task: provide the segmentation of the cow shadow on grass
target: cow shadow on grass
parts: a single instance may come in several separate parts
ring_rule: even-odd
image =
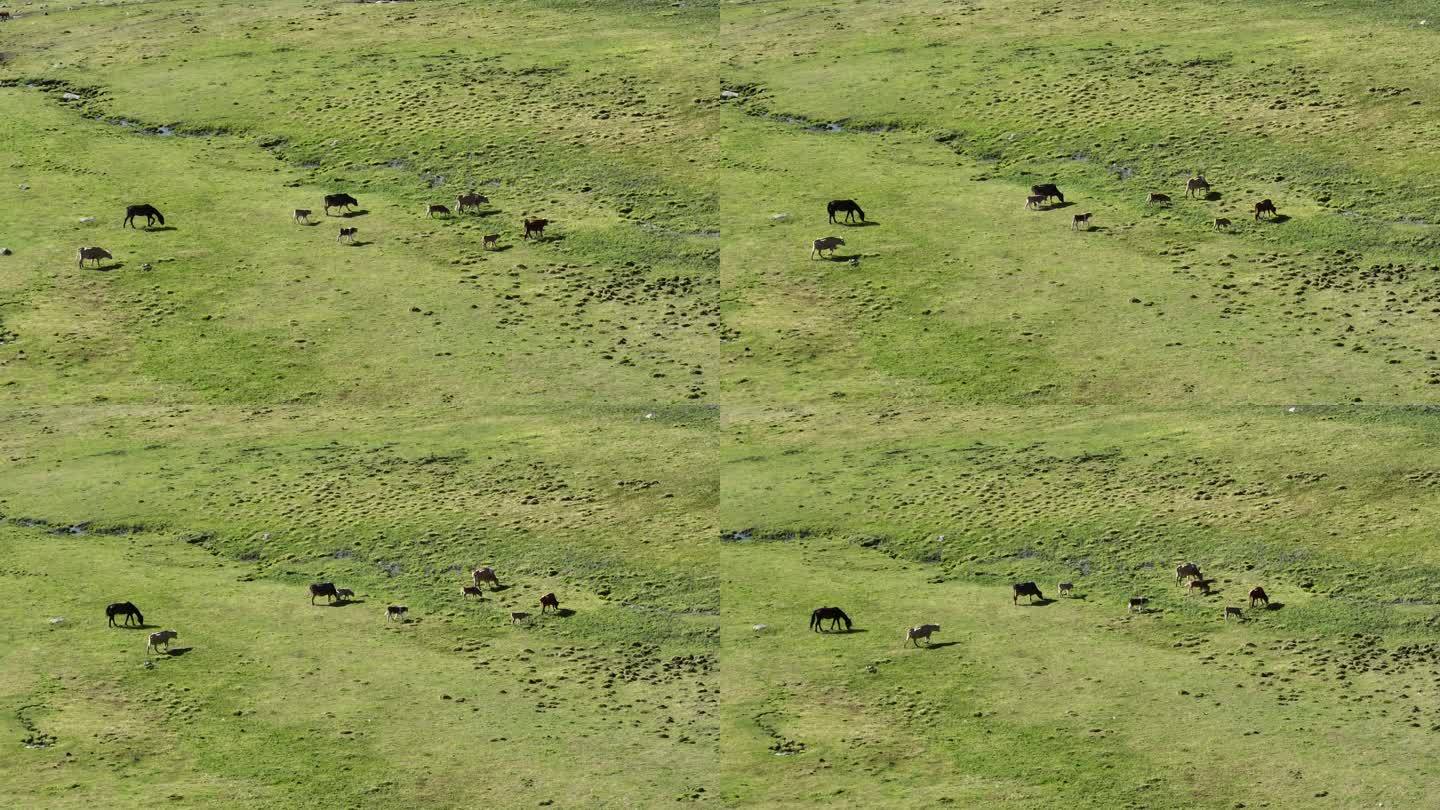
[[[1047,598],[1042,598],[1028,603],[1022,606],[1029,607],[1046,607],[1056,603],[1058,600]]]
[[[554,613],[557,617],[566,618],[575,615],[575,611],[568,608],[558,608]]]
[[[347,219],[362,216],[369,214],[368,209],[355,209],[348,211],[342,211],[339,216]]]
[[[328,607],[336,608],[345,607],[356,604],[363,604],[368,600],[362,599],[346,599],[342,598],[327,604]]]
[[[1062,209],[1076,205],[1075,201],[1065,201],[1067,202],[1062,202],[1046,204],[1043,208],[1038,210],[1045,210],[1045,211]]]
[[[942,642],[937,642],[928,644],[923,647],[923,649],[938,649],[956,645],[960,643],[959,641],[944,641]]]
[[[1276,601],[1278,602],[1270,602],[1265,606],[1265,610],[1270,611],[1275,611],[1283,609],[1285,607],[1285,603]]]
[[[123,268],[126,263],[117,261],[102,265],[96,266],[90,269],[99,272],[109,272]]]
[[[497,253],[502,253],[513,249],[514,245],[512,244],[507,244],[501,245],[497,244],[495,247],[486,249],[486,252]]]
[[[194,648],[190,647],[180,647],[176,648],[167,648],[166,654],[171,657],[180,657],[190,652]]]
[[[354,241],[345,243],[351,247],[362,247],[367,246],[373,244],[373,240],[358,240]]]
[[[1076,229],[1083,233],[1098,233],[1107,231],[1108,227],[1101,225],[1092,225],[1085,229]]]
[[[1217,201],[1222,199],[1222,193],[1215,191],[1210,191],[1202,197],[1206,201]]]

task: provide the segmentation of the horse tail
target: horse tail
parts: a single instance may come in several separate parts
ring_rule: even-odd
[[[813,611],[810,620],[810,628],[813,629],[819,624],[819,611]]]

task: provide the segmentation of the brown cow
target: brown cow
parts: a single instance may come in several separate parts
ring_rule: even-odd
[[[1179,584],[1184,578],[1189,577],[1193,579],[1203,578],[1200,570],[1196,564],[1187,562],[1176,567],[1175,571],[1176,577],[1176,583]]]
[[[551,222],[547,219],[523,219],[524,231],[523,239],[529,239],[532,233],[539,239],[543,238],[545,228]]]
[[[1269,603],[1268,595],[1262,587],[1257,586],[1249,592],[1249,596],[1251,607],[1255,607],[1257,602],[1261,602],[1268,607]]]
[[[489,583],[492,589],[496,589],[500,587],[500,583],[494,569],[490,567],[481,567],[472,571],[472,579],[477,587],[484,583]]]
[[[427,204],[427,214],[432,218],[437,214],[449,217],[451,211],[447,206],[440,204]]]
[[[1277,210],[1273,201],[1267,198],[1255,204],[1254,209],[1254,218],[1259,221],[1264,213],[1273,216],[1277,215]]]
[[[498,247],[498,239],[500,238],[500,234],[490,234],[483,237],[482,249],[490,249]]]
[[[549,608],[554,608],[558,614],[559,608],[559,604],[557,596],[552,592],[541,597],[540,604],[542,608],[542,614]]]
[[[1242,608],[1233,606],[1227,606],[1225,609],[1223,618],[1227,621],[1232,615],[1238,619],[1243,620]]]
[[[114,257],[106,250],[99,247],[80,247],[78,254],[78,266],[83,268],[85,260],[93,260],[98,268],[101,259],[111,259]]]

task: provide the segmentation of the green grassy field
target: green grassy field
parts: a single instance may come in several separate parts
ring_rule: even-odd
[[[1420,4],[752,2],[723,7],[722,226],[722,452],[724,797],[736,806],[1179,807],[1431,807],[1440,717],[1435,481],[1437,362],[1436,166],[1428,143],[1440,90],[1425,65],[1433,9]],[[845,607],[862,633],[816,635],[805,617],[821,604]],[[866,209],[867,226],[826,223],[825,201],[852,197]],[[1192,560],[1214,581],[1212,595],[1186,594],[1172,571]],[[1058,182],[1067,204],[1027,211],[1030,184]],[[1052,603],[1006,605],[1012,583],[1035,579]],[[906,626],[941,624],[933,650],[903,647]],[[815,237],[844,237],[835,261],[806,258]],[[1185,179],[1199,169],[1213,184],[1211,199],[1186,199]],[[1250,206],[1270,197],[1283,216],[1257,223]],[[1260,583],[1273,609],[1250,609],[1245,595]],[[1071,230],[1071,214],[1094,212],[1093,230]],[[1245,606],[1243,622],[1222,619],[1224,606]],[[1075,598],[1059,598],[1057,582],[1075,582]],[[1151,600],[1142,614],[1125,607],[1137,595]]]
[[[17,5],[0,29],[0,211],[0,488],[0,675],[0,803],[7,807],[670,806],[698,801],[734,807],[1433,807],[1440,748],[1440,553],[1431,537],[1440,483],[1440,202],[1431,3],[970,2],[435,0],[390,3],[121,1]],[[492,200],[481,212],[431,219],[425,209],[473,188]],[[143,607],[148,630],[106,628],[103,605],[126,598]],[[813,634],[805,620],[819,605],[842,605],[856,631]],[[467,601],[459,589],[475,566],[494,565],[506,587]],[[126,203],[158,205],[165,228],[120,229]],[[307,582],[354,588],[355,602],[311,607]],[[1023,198],[1036,182],[1058,182],[1066,203],[1029,211]],[[1182,560],[1200,564],[1214,592],[1188,593],[1172,574]],[[827,223],[825,202],[858,199],[867,224]],[[350,216],[325,216],[321,196],[344,190],[361,202]],[[1012,583],[1029,579],[1051,600],[1005,605]],[[144,650],[147,630],[180,631],[171,655]],[[941,624],[929,650],[904,645],[905,627]],[[807,257],[814,238],[845,238],[834,260]],[[113,261],[77,268],[78,246],[105,246]],[[520,238],[531,217],[553,220],[543,241]],[[1195,170],[1213,183],[1204,200],[1183,194]],[[1272,198],[1281,216],[1257,222],[1250,209]],[[538,615],[544,593],[557,593],[565,613]],[[1245,600],[1262,583],[1271,608]]]
[[[713,71],[693,59],[714,6],[656,10],[626,4],[498,3],[322,4],[130,2],[24,6],[0,31],[0,106],[7,122],[0,205],[7,212],[0,269],[0,537],[8,562],[0,800],[5,806],[313,806],[635,806],[716,796],[719,574],[714,568],[718,412],[710,378],[719,329]],[[133,599],[152,626],[178,629],[182,656],[147,656],[143,632],[106,629],[103,605]],[[322,579],[356,590],[362,600],[341,610],[310,606],[305,584]],[[493,201],[478,214],[429,219],[424,208],[475,188]],[[466,602],[459,588],[478,565],[494,565],[507,589]],[[165,229],[119,229],[125,204],[151,201],[166,214]],[[360,199],[355,216],[324,216],[320,197],[341,190]],[[105,246],[115,261],[77,269],[78,245]],[[521,239],[525,216],[552,219],[545,241]],[[539,617],[538,597],[553,590],[567,615]],[[409,623],[386,623],[385,605],[409,605]],[[336,243],[340,224],[359,227],[355,246]],[[291,222],[294,208],[315,209],[315,227]],[[481,235],[500,233],[499,250],[482,250]],[[537,614],[512,626],[512,610]]]

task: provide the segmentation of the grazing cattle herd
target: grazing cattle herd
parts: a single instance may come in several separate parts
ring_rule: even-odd
[[[1185,561],[1175,568],[1176,586],[1184,584],[1187,588],[1187,594],[1197,592],[1207,596],[1215,593],[1211,586],[1217,580],[1205,578],[1197,564]],[[825,632],[824,621],[830,621],[829,630],[836,630],[842,621],[847,632],[852,629],[852,621],[844,611],[837,607],[821,607],[811,613],[809,628],[816,632]],[[1050,604],[1051,600],[1046,599],[1037,583],[1033,581],[1012,583],[1012,604],[1018,606],[1019,597],[1027,597],[1029,604]],[[939,624],[922,624],[906,628],[905,641],[919,647],[919,640],[924,639],[928,646],[930,634],[940,631]],[[1263,587],[1255,586],[1248,593],[1251,608],[1261,605],[1272,610],[1268,595]],[[1146,613],[1151,599],[1146,596],[1134,596],[1127,599],[1127,612]],[[1244,621],[1244,612],[1241,606],[1225,606],[1222,613],[1222,620],[1228,621],[1231,617]],[[1074,582],[1060,582],[1057,589],[1062,596],[1074,596]]]
[[[164,215],[152,204],[144,203],[127,205],[122,225],[136,229],[135,219],[145,217],[145,230],[151,229],[157,222],[162,228],[166,225]],[[364,210],[356,211],[359,201],[347,192],[323,195],[323,209],[326,216],[332,216],[332,208],[345,217],[364,214]],[[467,211],[479,212],[483,206],[491,204],[489,198],[471,190],[456,197],[455,212],[463,214]],[[93,261],[98,269],[102,260],[115,258],[110,252],[99,246],[81,246],[78,253],[78,265],[83,269],[85,261]],[[543,239],[546,227],[553,222],[548,219],[522,218],[523,239]],[[357,245],[358,226],[339,227],[336,241]],[[425,209],[428,217],[451,217],[452,209],[444,204],[427,203]],[[293,209],[292,222],[305,225],[318,224],[311,221],[313,209]],[[501,249],[499,243],[501,233],[483,235],[482,250]],[[853,210],[859,212],[862,223],[865,215],[856,205]]]
[[[105,610],[109,627],[130,626],[133,619],[135,628],[146,629],[145,619],[139,608],[130,601],[110,603]],[[355,602],[355,592],[349,588],[339,588],[332,582],[309,583],[308,590],[311,605],[316,607],[316,598],[325,597],[328,605],[342,606]],[[490,585],[491,590],[504,590],[493,567],[481,567],[470,572],[474,585],[462,585],[463,598],[475,597],[483,600],[482,582]],[[178,631],[167,629],[149,634],[146,651],[159,653],[162,647],[169,654],[169,642],[178,637]],[[557,594],[550,591],[539,598],[542,616],[551,609],[560,617],[573,615],[573,610],[562,611]],[[409,610],[407,605],[391,604],[386,606],[386,620],[406,623]],[[528,612],[510,612],[511,624],[516,624],[532,616]],[[843,620],[849,630],[850,619],[836,608],[836,621]],[[117,617],[123,618],[122,624],[117,624]],[[177,655],[184,650],[175,650]]]
[[[854,199],[838,199],[827,202],[828,223],[854,224],[857,213],[860,225],[868,224],[863,211]],[[1059,202],[1050,209],[1067,205],[1064,195],[1055,183],[1033,184],[1025,200],[1025,209],[1039,210],[1054,200]],[[1185,182],[1186,197],[1208,200],[1217,198],[1211,191],[1211,185],[1204,175],[1197,172]],[[828,236],[813,240],[810,259],[818,254],[823,258],[828,250],[831,258],[835,258],[835,248],[846,244],[843,238]],[[1253,209],[1254,219],[1258,221],[1279,216],[1274,202],[1268,198],[1255,203]],[[1090,222],[1095,212],[1086,212],[1072,215],[1072,230],[1092,230]],[[1160,192],[1147,192],[1146,204],[1169,204],[1172,200],[1168,194]],[[1216,231],[1230,229],[1231,220],[1223,217],[1213,218],[1213,226]],[[858,265],[858,256],[849,260],[853,267]],[[837,220],[837,213],[844,213],[844,220]]]

